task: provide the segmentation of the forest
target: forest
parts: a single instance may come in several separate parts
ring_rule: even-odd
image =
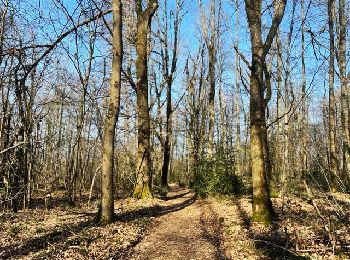
[[[0,0],[0,259],[209,259],[350,259],[350,0],[51,0]]]

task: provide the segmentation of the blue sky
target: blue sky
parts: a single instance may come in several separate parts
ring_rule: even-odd
[[[306,23],[307,30],[312,31],[316,38],[312,38],[310,33],[306,33],[306,44],[307,48],[305,53],[306,59],[307,79],[307,83],[312,91],[310,98],[316,102],[318,100],[326,94],[325,88],[327,88],[327,70],[328,62],[323,60],[329,55],[325,46],[319,47],[315,39],[327,46],[327,30],[323,30],[326,25],[326,10],[324,5],[316,5],[316,3],[310,5]],[[57,35],[72,25],[65,15],[57,8],[55,8],[55,0],[41,0],[25,1],[18,0],[13,1],[19,9],[18,16],[29,23],[32,31],[37,32],[37,38],[40,43],[49,43],[53,41]],[[181,94],[184,85],[182,72],[188,53],[194,54],[198,48],[201,31],[199,9],[197,0],[185,1],[184,8],[187,12],[184,18],[181,28],[181,40],[178,77],[175,83],[175,96]],[[231,0],[224,0],[222,6],[222,23],[226,25],[227,30],[223,35],[223,49],[226,54],[226,69],[223,76],[226,90],[229,92],[234,82],[234,62],[235,54],[232,48],[233,37],[235,36],[235,17],[236,11]],[[301,83],[300,76],[301,67],[300,56],[301,51],[300,42],[300,6],[299,1],[296,6],[294,30],[292,44],[292,56],[291,61],[293,84],[295,87],[295,92],[299,92]],[[245,14],[244,5],[244,1],[240,0],[239,38],[240,36],[239,48],[246,56],[250,60],[249,40],[250,41]],[[291,17],[291,7],[292,1],[288,1],[285,15],[281,25],[281,29],[282,41],[285,45]],[[67,9],[68,13],[76,19],[85,19],[77,16],[80,12],[80,8],[73,12],[77,7],[77,1],[65,0],[62,2]],[[104,43],[97,44],[102,55],[108,56],[109,49],[104,47]],[[263,20],[268,27],[270,20],[270,13],[265,11]],[[209,0],[203,0],[204,11],[208,15],[210,9],[208,5]],[[175,7],[175,0],[168,0],[168,8],[171,9]],[[73,46],[72,37],[68,37],[64,44],[71,41]],[[162,9],[163,1],[160,1],[159,13]],[[73,74],[73,68],[68,61],[68,65]],[[305,6],[309,7],[309,1],[305,0]],[[61,56],[62,59],[68,59]]]

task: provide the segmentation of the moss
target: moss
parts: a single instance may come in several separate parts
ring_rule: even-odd
[[[153,196],[152,194],[148,183],[144,183],[142,184],[138,184],[136,185],[132,194],[132,197],[135,198],[140,199],[153,198]]]
[[[270,224],[275,215],[274,210],[273,210],[271,201],[268,197],[260,196],[258,197],[254,197],[253,202],[253,218],[252,216],[253,221],[261,223],[267,226]]]
[[[158,193],[162,196],[166,196],[168,192],[169,188],[168,186],[161,186],[158,191]]]

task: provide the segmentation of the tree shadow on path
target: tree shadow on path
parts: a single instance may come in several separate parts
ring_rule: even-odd
[[[197,199],[197,195],[195,193],[192,197],[180,203],[174,205],[166,206],[161,206],[157,205],[143,208],[115,215],[115,220],[117,221],[126,222],[145,217],[159,217],[169,213],[181,210],[189,206],[194,203]]]
[[[193,204],[197,199],[197,194],[194,194],[193,196],[186,200],[180,203],[174,205],[168,206],[158,206],[158,205],[150,207],[143,208],[136,210],[120,214],[116,216],[116,221],[127,222],[135,220],[140,218],[151,217],[158,217],[174,212],[179,211]],[[115,255],[115,259],[129,259],[133,252],[133,250],[142,240],[145,237],[146,233],[143,233],[134,240],[130,242],[127,248],[117,251]],[[189,192],[180,196],[182,197],[190,193]]]
[[[263,253],[267,259],[276,260],[288,259],[289,260],[297,260],[310,259],[303,256],[300,256],[291,251],[288,247],[290,247],[288,239],[285,235],[280,232],[280,228],[277,222],[273,222],[267,229],[263,229],[262,231],[258,231],[252,228],[252,223],[250,218],[247,213],[244,209],[238,197],[232,200],[236,206],[238,211],[239,217],[242,223],[242,227],[247,230],[249,238],[254,242],[255,248],[263,252]]]
[[[202,235],[215,249],[215,255],[216,259],[221,260],[227,260],[231,259],[226,256],[225,255],[224,251],[221,246],[222,242],[221,236],[222,232],[222,225],[218,216],[210,204],[206,203],[201,203],[203,204],[202,211],[200,219],[202,234]]]
[[[184,197],[185,196],[191,193],[191,191],[187,191],[187,192],[182,193],[174,195],[175,196],[164,196],[160,197],[160,199],[166,201],[173,200]]]
[[[78,212],[77,216],[83,214],[91,218],[87,221],[80,222],[75,225],[64,225],[55,230],[40,236],[28,239],[23,243],[17,243],[6,246],[0,247],[0,259],[17,258],[31,253],[35,253],[45,249],[51,245],[64,242],[69,243],[69,238],[85,229],[97,226],[95,221],[94,223],[94,213],[86,213]],[[180,203],[169,206],[155,206],[143,208],[118,214],[115,215],[115,221],[127,222],[147,217],[157,217],[176,211],[183,209],[196,201],[197,197],[198,196],[194,195],[192,197]],[[141,241],[142,237],[138,237],[136,240],[131,242],[129,247],[134,247]]]

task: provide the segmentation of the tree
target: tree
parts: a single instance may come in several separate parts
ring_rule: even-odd
[[[241,162],[241,146],[240,137],[241,139],[240,133],[241,129],[240,124],[240,116],[241,112],[240,101],[240,94],[239,73],[239,56],[238,52],[236,52],[235,61],[235,94],[236,100],[235,98],[236,106],[236,171],[238,174],[242,174],[241,172],[243,168],[242,169]],[[237,48],[238,48],[239,42],[239,4],[238,0],[235,1],[236,13],[236,36],[235,43]]]
[[[302,145],[301,149],[302,167],[301,174],[302,172],[302,177],[305,179],[307,171],[307,134],[308,136],[307,127],[307,109],[306,82],[306,78],[305,55],[305,13],[304,0],[301,0],[300,4],[301,4],[301,52],[302,74],[302,106],[301,110],[302,116],[301,114],[302,120],[301,125]]]
[[[335,53],[334,30],[334,23],[335,5],[334,0],[328,0],[328,17],[329,37],[330,35],[329,44],[329,49],[330,53],[329,58],[329,98],[328,102],[329,108],[329,162],[330,184],[330,188],[333,193],[336,189],[335,179],[337,175],[337,165],[336,144],[335,140],[336,132],[336,120],[335,105],[334,82],[334,65]]]
[[[143,9],[142,4],[143,0],[135,0],[137,19],[136,46],[137,59],[136,60],[136,67],[137,81],[136,85],[137,97],[137,104],[138,118],[137,122],[138,136],[138,144],[136,170],[136,182],[133,193],[133,197],[138,198],[143,198],[152,197],[150,186],[151,169],[150,154],[150,118],[148,100],[148,36],[151,25],[152,18],[158,7],[158,0],[150,0],[147,5],[146,9]]]
[[[339,18],[338,51],[339,59],[338,57],[339,70],[341,85],[341,123],[342,131],[343,153],[343,166],[342,173],[344,181],[346,181],[347,185],[350,185],[349,175],[350,167],[350,144],[349,105],[349,93],[348,78],[346,68],[346,12],[345,0],[339,0],[339,8],[338,12]]]
[[[262,33],[261,29],[262,25],[262,0],[255,1],[253,0],[245,0],[246,11],[250,32],[252,57],[250,83],[250,129],[250,152],[252,163],[253,202],[253,219],[259,222],[269,223],[273,217],[274,213],[268,187],[266,170],[264,158],[264,134],[266,126],[265,115],[266,106],[269,99],[269,89],[266,89],[266,83],[265,79],[269,77],[266,65],[266,57],[270,49],[280,23],[283,17],[286,4],[286,0],[276,1],[276,7],[272,21],[271,27],[269,29],[265,42],[262,41]],[[264,91],[267,90],[266,96]]]
[[[202,4],[202,0],[199,0],[200,13],[201,17],[201,21],[203,29],[205,45],[206,45],[208,52],[208,76],[209,80],[208,105],[209,115],[208,138],[208,147],[207,154],[209,159],[213,158],[214,150],[214,139],[215,117],[215,98],[216,76],[215,70],[216,60],[216,39],[218,33],[216,29],[216,23],[215,0],[211,0],[210,11],[210,33],[209,33],[203,10]]]
[[[120,106],[121,73],[123,52],[122,39],[122,5],[121,0],[113,0],[112,4],[113,14],[113,25],[112,58],[112,70],[110,94],[110,98],[107,116],[105,120],[104,126],[102,158],[102,187],[101,206],[100,223],[105,224],[109,223],[113,220],[114,212],[114,185],[113,187],[114,157],[115,129],[118,118]]]
[[[180,15],[180,12],[184,2],[180,0],[176,0],[176,6],[175,17],[173,26],[174,42],[173,41],[172,57],[171,64],[169,59],[168,34],[168,19],[167,2],[168,1],[164,0],[164,5],[165,25],[163,35],[163,40],[164,50],[162,50],[163,62],[163,76],[167,86],[166,93],[166,131],[163,150],[162,180],[161,183],[165,188],[168,184],[168,175],[170,159],[171,144],[172,130],[172,116],[173,112],[172,105],[172,86],[174,79],[174,74],[177,68],[178,53],[179,43],[179,29],[182,18]]]

